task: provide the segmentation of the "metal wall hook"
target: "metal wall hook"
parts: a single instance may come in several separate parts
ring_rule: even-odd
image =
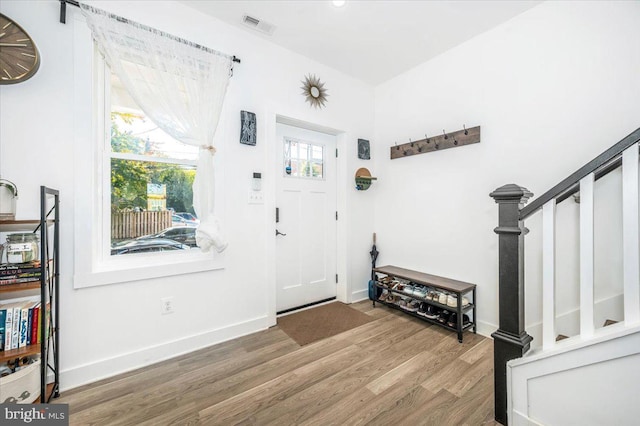
[[[397,143],[396,141],[395,144],[396,150],[399,150],[400,148]]]
[[[443,130],[444,138],[445,140],[448,139],[448,135],[446,133],[444,129]]]
[[[430,143],[430,139],[428,137],[426,133],[425,132],[425,136],[426,142],[429,144]]]
[[[464,134],[467,135],[468,135],[468,131],[463,123]]]
[[[413,147],[414,146],[414,142],[412,142],[411,138],[409,138],[410,146]]]

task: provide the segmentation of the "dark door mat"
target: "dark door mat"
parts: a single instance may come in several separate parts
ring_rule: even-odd
[[[370,316],[348,306],[340,302],[334,302],[278,318],[276,323],[280,328],[284,332],[301,346],[338,334],[375,320]]]

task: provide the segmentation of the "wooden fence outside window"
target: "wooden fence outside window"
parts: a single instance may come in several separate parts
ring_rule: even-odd
[[[117,240],[135,238],[145,235],[154,234],[172,226],[172,215],[171,211],[144,211],[140,212],[131,211],[127,212],[116,212],[111,214],[111,236],[112,240],[119,239]]]

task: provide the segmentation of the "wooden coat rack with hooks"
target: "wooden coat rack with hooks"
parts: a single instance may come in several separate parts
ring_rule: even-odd
[[[390,148],[390,158],[395,159],[442,150],[481,142],[481,137],[480,126],[478,126],[467,129],[463,125],[463,130],[447,133],[443,130],[442,134],[430,136],[425,135],[424,139],[413,141],[399,145],[397,143]]]

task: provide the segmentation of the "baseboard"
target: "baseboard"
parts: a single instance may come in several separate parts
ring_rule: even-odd
[[[491,338],[491,334],[495,332],[498,328],[498,326],[497,325],[481,321],[477,321],[477,334],[479,334],[485,337]]]
[[[516,426],[543,426],[542,424],[515,410],[514,409],[513,414],[511,419],[509,419],[509,424]]]
[[[369,297],[368,289],[362,289],[364,290],[353,291],[351,295],[351,299],[350,303],[355,303],[364,300],[368,299]]]
[[[153,346],[78,366],[60,372],[60,385],[61,391],[65,391],[156,363],[233,339],[268,328],[268,317],[264,316],[228,326]]]

